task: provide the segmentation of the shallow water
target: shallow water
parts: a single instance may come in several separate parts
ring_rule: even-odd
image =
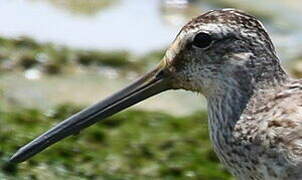
[[[96,75],[93,73],[70,75],[66,75],[50,77],[42,77],[36,80],[32,80],[25,77],[23,73],[10,73],[0,77],[0,83],[4,89],[3,94],[7,102],[12,105],[15,106],[38,108],[45,110],[50,109],[56,104],[69,103],[73,103],[83,105],[87,105],[95,103],[101,100],[127,85],[129,83],[134,79],[132,78],[126,78],[119,76],[111,79],[108,75],[100,74]],[[202,108],[205,109],[205,103],[204,98],[190,92],[186,92],[181,90],[177,91],[171,90],[151,98],[135,106],[133,108],[152,110],[152,111],[156,110],[163,111],[179,115],[183,115],[190,114]]]
[[[0,6],[0,17],[5,17],[5,19],[1,18],[0,25],[0,35],[9,36],[17,36],[24,35],[32,37],[40,41],[48,41],[80,48],[93,48],[105,50],[121,49],[128,50],[139,53],[143,53],[153,49],[158,49],[166,46],[168,42],[172,41],[178,29],[165,24],[160,17],[158,6],[159,6],[159,0],[145,2],[138,0],[124,0],[107,8],[92,16],[84,16],[72,14],[57,8],[44,1],[24,1],[12,0],[1,3],[6,6]]]

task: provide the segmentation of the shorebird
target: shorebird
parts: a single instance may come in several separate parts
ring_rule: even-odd
[[[161,92],[172,89],[183,89],[203,94],[207,98],[208,108],[208,116],[210,135],[215,152],[220,160],[237,179],[246,180],[261,180],[302,179],[302,80],[290,78],[281,66],[273,44],[267,32],[261,22],[256,18],[241,11],[233,9],[222,9],[220,10],[212,10],[193,19],[184,26],[171,45],[160,63],[156,68],[132,84],[108,98],[68,118],[23,147],[11,157],[10,162],[22,162],[58,141],[132,105]]]

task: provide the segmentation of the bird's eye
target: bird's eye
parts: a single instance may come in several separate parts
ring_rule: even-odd
[[[205,48],[209,46],[213,40],[211,36],[211,35],[208,34],[203,32],[198,33],[196,36],[195,36],[193,41],[193,45],[200,48]]]

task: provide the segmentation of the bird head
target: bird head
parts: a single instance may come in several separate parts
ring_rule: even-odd
[[[232,88],[246,85],[267,79],[276,78],[275,72],[283,72],[279,64],[279,60],[276,56],[273,44],[262,23],[254,17],[240,11],[232,9],[224,9],[210,11],[192,20],[182,28],[180,32],[166,52],[164,59],[166,61],[167,67],[173,75],[173,88],[180,88],[192,91],[200,92],[206,96],[215,96],[228,88]]]

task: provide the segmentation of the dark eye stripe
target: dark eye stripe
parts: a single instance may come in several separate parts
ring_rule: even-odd
[[[193,45],[200,48],[205,48],[209,46],[212,42],[213,40],[211,36],[211,35],[208,34],[203,32],[198,33],[194,38],[193,41]]]

